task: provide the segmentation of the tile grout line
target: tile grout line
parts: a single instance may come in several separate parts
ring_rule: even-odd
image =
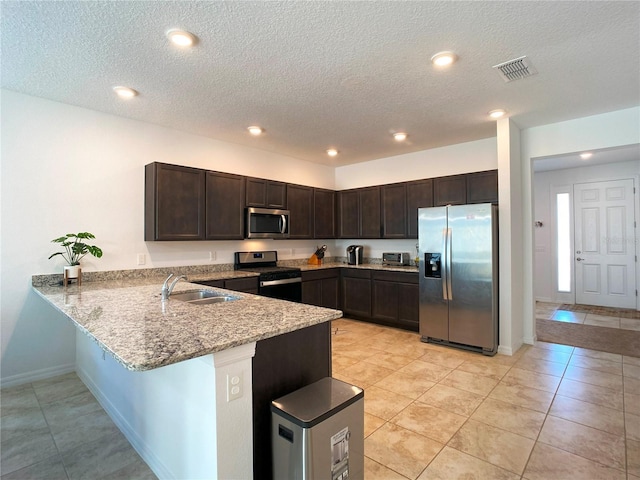
[[[52,440],[57,452],[57,456],[61,463],[65,473],[67,480],[69,480],[69,474],[61,453],[52,431],[51,427],[48,421],[46,416],[41,402],[39,397],[35,391],[35,387],[31,384],[32,387],[41,412]]]

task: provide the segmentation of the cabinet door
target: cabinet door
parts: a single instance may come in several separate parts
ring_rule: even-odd
[[[466,175],[454,175],[456,176],[439,177],[434,179],[434,202],[435,206],[456,205],[465,204],[467,203],[466,194]]]
[[[338,238],[359,238],[359,193],[357,190],[339,191],[338,194]]]
[[[302,303],[310,305],[322,306],[322,280],[313,280],[309,281],[303,281],[301,286],[302,288]]]
[[[286,206],[286,184],[282,182],[248,177],[246,180],[246,206],[255,207],[284,209]]]
[[[360,238],[380,238],[381,234],[381,214],[380,191],[380,186],[364,188],[359,190],[360,198],[359,207],[360,229]]]
[[[407,230],[406,186],[403,182],[402,184],[383,185],[381,189],[382,201],[382,238],[406,238]]]
[[[266,191],[266,185],[267,181],[264,179],[252,178],[248,177],[246,180],[246,201],[245,203],[247,207],[266,207],[267,202]]]
[[[429,207],[433,206],[433,179],[420,180],[422,181],[409,182],[406,184],[407,204],[407,238],[418,238],[418,229],[417,212],[418,208]]]
[[[371,281],[368,271],[354,271],[352,274],[343,272],[342,285],[342,309],[345,314],[350,314],[355,316],[367,318],[371,317]]]
[[[313,204],[314,212],[313,216],[314,226],[313,237],[317,239],[328,239],[335,238],[335,227],[336,197],[336,192],[328,190],[318,189],[314,189],[314,200]]]
[[[416,284],[409,284],[401,283],[397,285],[398,289],[398,317],[397,319],[399,328],[408,328],[417,331],[419,326],[419,286]]]
[[[488,171],[467,174],[467,203],[491,203],[498,204],[498,170],[492,170]]]
[[[206,238],[213,240],[244,239],[244,220],[245,180],[242,176],[216,172],[207,172],[206,179]]]
[[[327,307],[325,308],[339,309],[339,277],[336,273],[336,276],[332,278],[328,278],[321,280],[321,301],[320,306]]]
[[[268,208],[283,209],[287,209],[287,183],[279,182],[268,180],[266,186],[266,196],[267,200],[266,207]]]
[[[373,296],[372,294],[372,318],[380,320],[384,320],[390,323],[394,323],[397,321],[398,313],[398,284],[392,282],[377,280],[372,281]]]
[[[205,171],[193,168],[157,163],[153,163],[145,166],[145,240],[201,240],[205,238]]]
[[[289,184],[287,188],[287,202],[289,206],[290,216],[290,220],[289,230],[291,239],[312,238],[313,230],[312,216],[313,198],[313,189],[309,187]]]

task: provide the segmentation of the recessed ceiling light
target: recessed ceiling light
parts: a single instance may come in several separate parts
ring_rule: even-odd
[[[197,37],[189,32],[177,29],[170,29],[166,34],[170,41],[175,44],[181,47],[189,47],[194,45],[197,41]]]
[[[334,149],[328,149],[326,152],[328,155],[333,157],[337,155],[338,154],[338,150]]]
[[[448,51],[444,51],[435,54],[431,58],[432,63],[437,66],[441,67],[448,66],[452,64],[456,61],[458,57],[454,52]]]
[[[405,141],[408,135],[406,133],[402,132],[397,132],[393,134],[394,139],[399,142]]]
[[[138,95],[137,91],[131,88],[123,86],[117,86],[113,87],[114,92],[120,97],[123,98],[130,98],[134,97]]]
[[[261,127],[257,126],[250,126],[247,128],[250,133],[251,134],[255,136],[261,135],[264,131]]]
[[[490,111],[488,114],[491,118],[496,119],[503,117],[506,113],[506,111],[502,109],[497,109]]]
[[[590,158],[593,154],[590,152],[587,152],[580,154],[580,157],[584,160],[586,160]]]

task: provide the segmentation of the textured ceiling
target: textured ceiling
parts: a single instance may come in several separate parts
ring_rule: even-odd
[[[480,1],[463,2],[407,1],[257,1],[132,1],[16,2],[0,1],[2,20],[2,88],[158,124],[217,139],[255,147],[318,163],[342,165],[495,136],[495,123],[487,119],[487,111],[504,107],[521,129],[640,105],[640,2]],[[526,55],[539,74],[506,84],[491,66]],[[169,45],[164,33],[174,27],[191,31],[200,39],[196,47],[186,51]],[[446,71],[433,68],[429,58],[440,50],[455,50],[460,60]],[[139,96],[127,102],[114,97],[111,87],[124,84],[141,92]],[[262,137],[250,137],[245,128],[256,123],[267,130]],[[409,139],[400,145],[390,137],[393,131],[408,131]],[[324,151],[333,146],[341,155],[331,160]]]

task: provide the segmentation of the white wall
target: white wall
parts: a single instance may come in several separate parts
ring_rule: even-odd
[[[367,162],[335,168],[335,188],[339,190],[428,178],[497,169],[496,142],[495,136],[486,139],[406,154],[383,158]]]
[[[32,274],[61,272],[63,261],[58,257],[47,261],[48,256],[57,250],[50,240],[68,232],[89,231],[97,236],[95,243],[104,250],[104,257],[98,260],[88,256],[83,262],[83,268],[88,271],[139,268],[210,263],[208,251],[218,251],[216,263],[231,263],[233,251],[256,248],[284,249],[284,258],[302,258],[313,253],[316,241],[210,242],[143,242],[144,164],[156,161],[192,166],[326,188],[334,188],[334,169],[255,149],[243,147],[120,117],[2,90],[1,117],[2,128],[1,173],[1,329],[2,354],[1,375],[3,384],[48,376],[73,369],[75,353],[74,330],[69,321],[49,307],[30,288]],[[147,264],[143,267],[136,266],[136,253],[146,253]]]
[[[523,208],[522,213],[523,277],[524,305],[523,316],[525,332],[535,332],[534,311],[535,306],[533,282],[534,235],[533,218],[534,197],[533,186],[532,162],[535,158],[591,150],[635,144],[640,143],[640,107],[631,108],[523,130],[521,136],[522,182]]]
[[[535,200],[534,213],[534,221],[542,221],[543,227],[535,228],[534,285],[535,299],[543,301],[555,301],[554,289],[555,283],[554,276],[557,266],[554,253],[553,242],[555,231],[553,226],[554,214],[551,209],[553,204],[551,200],[554,187],[571,186],[578,183],[633,178],[640,173],[640,159],[630,161],[586,167],[540,172],[534,174],[534,196]]]

